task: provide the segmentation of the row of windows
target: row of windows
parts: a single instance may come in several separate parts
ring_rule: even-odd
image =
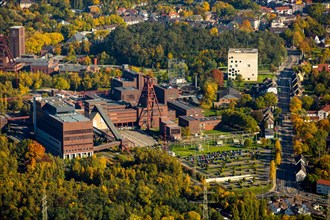
[[[233,62],[238,63],[238,61],[236,59],[235,61],[231,60],[231,63],[235,63]],[[239,62],[240,63],[241,63],[241,59]]]
[[[81,129],[83,130],[78,130],[66,131],[64,132],[65,136],[67,134],[78,134],[85,133],[89,133],[93,132],[93,129]]]
[[[81,135],[83,136],[78,136],[68,137],[64,137],[65,142],[66,141],[73,140],[80,140],[93,138],[93,135]]]
[[[92,150],[92,147],[91,149],[89,148],[82,148],[78,149],[69,149],[64,151],[67,152],[74,152],[81,151]]]
[[[93,143],[80,143],[78,144],[66,144],[65,147],[69,147],[83,145],[93,145]]]

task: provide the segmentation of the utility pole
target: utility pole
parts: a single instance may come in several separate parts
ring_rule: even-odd
[[[48,219],[47,212],[48,207],[47,206],[47,199],[46,190],[44,189],[42,200],[42,218],[43,220],[47,220]]]
[[[209,219],[208,212],[208,205],[207,188],[206,175],[205,177],[205,182],[203,188],[203,195],[204,193],[203,200],[203,218],[204,220],[208,220]]]

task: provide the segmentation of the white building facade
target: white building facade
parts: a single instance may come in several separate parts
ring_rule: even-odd
[[[238,74],[241,74],[245,82],[246,81],[257,81],[258,79],[258,49],[241,48],[239,49],[234,48],[230,48],[228,52],[228,79],[235,80]]]

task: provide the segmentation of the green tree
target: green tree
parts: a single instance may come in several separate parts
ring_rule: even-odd
[[[244,142],[244,147],[249,148],[252,146],[252,140],[250,139],[246,139]]]

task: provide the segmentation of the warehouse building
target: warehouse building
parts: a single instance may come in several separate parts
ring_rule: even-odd
[[[47,152],[49,152],[56,156],[71,159],[77,157],[84,157],[93,155],[93,126],[91,121],[87,118],[80,114],[75,112],[75,108],[60,98],[54,97],[47,98],[35,97],[33,104],[33,118],[34,130],[36,138],[45,148]]]

